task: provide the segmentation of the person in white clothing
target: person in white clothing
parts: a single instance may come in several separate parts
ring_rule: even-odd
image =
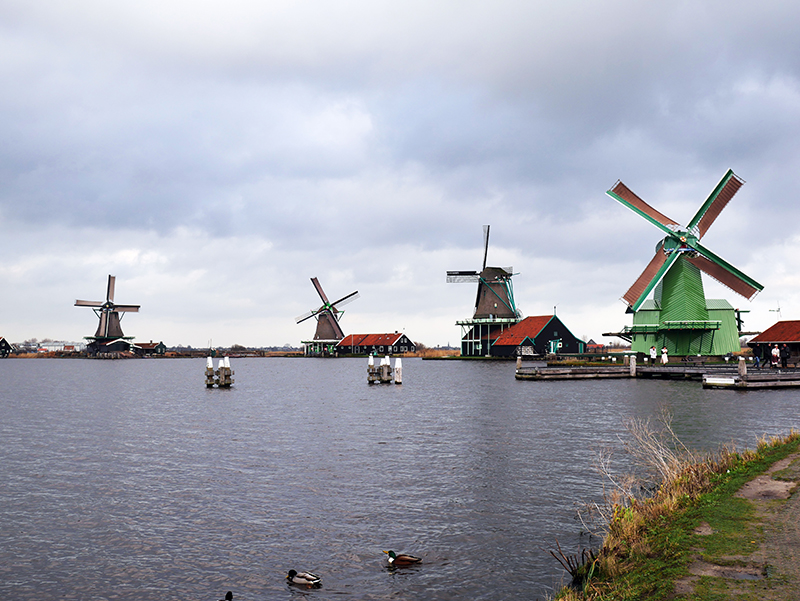
[[[662,364],[667,364],[668,362],[668,351],[666,346],[663,346],[661,352],[661,358]]]

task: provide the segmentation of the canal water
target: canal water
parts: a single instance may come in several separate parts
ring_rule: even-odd
[[[565,573],[548,552],[558,541],[569,554],[599,542],[583,533],[575,508],[601,498],[603,481],[592,466],[601,450],[613,450],[615,468],[630,470],[624,450],[626,419],[658,417],[664,408],[672,413],[674,430],[689,447],[708,450],[725,443],[752,448],[760,435],[779,435],[799,426],[800,395],[793,391],[744,392],[703,390],[698,382],[641,381],[517,382],[513,363],[405,360],[403,385],[367,386],[365,359],[233,359],[235,386],[228,390],[204,388],[205,360],[0,360],[0,590],[6,598],[46,600],[151,599],[218,600],[230,589],[236,600],[342,599],[543,599],[561,585]],[[323,577],[321,589],[307,590],[286,586],[285,573],[290,569],[314,571]],[[382,549],[421,555],[422,566],[388,571]]]

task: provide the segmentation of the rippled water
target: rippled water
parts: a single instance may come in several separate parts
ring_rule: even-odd
[[[616,448],[620,469],[627,468],[620,440],[626,418],[658,416],[661,405],[672,410],[676,433],[692,448],[713,448],[727,442],[753,448],[759,435],[781,434],[798,425],[798,392],[790,391],[739,392],[703,390],[697,382],[627,381],[517,382],[513,364],[405,360],[403,386],[367,386],[365,359],[233,359],[236,384],[230,391],[204,388],[204,360],[89,361],[0,359],[0,504],[0,593],[19,599],[218,599],[231,589],[235,599],[332,599],[344,594],[356,599],[542,599],[561,583],[564,572],[548,553],[557,538],[568,553],[592,544],[575,519],[576,503],[600,498],[602,482],[591,466],[599,448]],[[284,577],[289,568],[313,570],[323,577],[323,588],[310,591],[287,587]],[[421,554],[423,566],[389,572],[381,549]]]

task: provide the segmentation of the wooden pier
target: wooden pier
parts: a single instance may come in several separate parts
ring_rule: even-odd
[[[515,378],[521,380],[593,379],[614,378],[645,378],[701,380],[704,375],[711,373],[728,376],[738,375],[736,370],[728,366],[710,367],[686,366],[677,364],[673,366],[643,367],[636,367],[634,371],[628,366],[610,366],[606,367],[592,366],[570,367],[545,367],[521,368],[516,371]]]
[[[748,373],[742,376],[734,375],[723,377],[711,375],[707,375],[703,377],[703,388],[730,389],[757,389],[780,388],[789,388],[800,387],[800,372],[786,370],[775,373]]]
[[[580,379],[621,378],[632,378],[629,367],[616,366],[600,367],[591,366],[571,367],[549,367],[517,368],[515,376],[517,380],[547,380]]]
[[[572,380],[622,378],[651,378],[679,380],[701,380],[704,388],[756,389],[800,387],[800,370],[789,369],[775,370],[749,370],[743,358],[736,364],[704,365],[690,362],[651,366],[637,366],[633,357],[629,365],[615,366],[540,366],[525,368],[518,361],[515,378],[519,380]]]

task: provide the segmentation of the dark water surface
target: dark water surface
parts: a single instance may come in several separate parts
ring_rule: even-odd
[[[673,413],[675,431],[692,448],[711,449],[724,442],[753,448],[759,435],[778,435],[798,426],[799,393],[794,391],[735,392],[703,390],[697,382],[626,381],[516,382],[513,363],[404,360],[404,386],[367,386],[365,359],[233,359],[236,384],[230,391],[204,388],[204,360],[143,360],[120,361],[0,359],[0,590],[7,599],[219,599],[230,589],[236,599],[410,599],[542,599],[563,581],[563,571],[547,552],[557,538],[569,553],[597,542],[581,534],[575,504],[600,498],[603,482],[591,466],[599,450],[610,446],[621,470],[627,469],[621,441],[625,419],[657,417],[663,405]],[[310,591],[288,588],[283,577],[289,568],[313,570],[323,577],[323,588]],[[417,568],[388,572],[382,549],[421,554],[425,563]]]

